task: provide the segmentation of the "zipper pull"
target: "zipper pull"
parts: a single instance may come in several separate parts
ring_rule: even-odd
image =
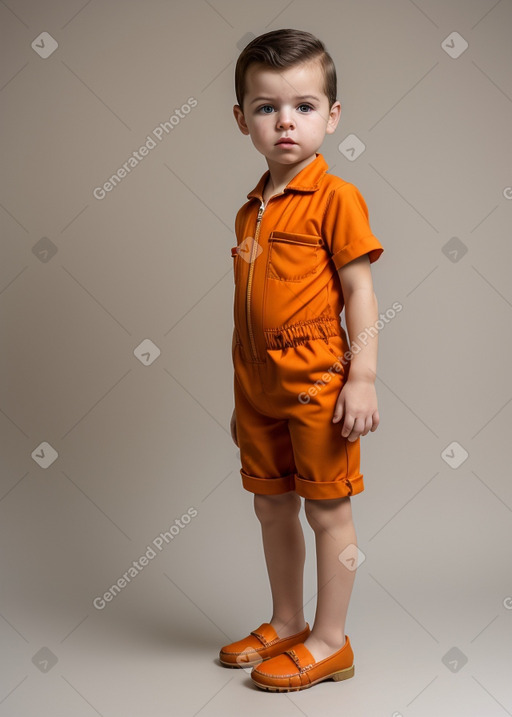
[[[265,205],[263,201],[261,201],[261,204],[259,209],[258,212],[257,220],[259,221],[260,220],[264,210],[265,209]]]

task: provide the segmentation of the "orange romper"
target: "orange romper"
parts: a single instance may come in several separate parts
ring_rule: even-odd
[[[379,258],[384,249],[370,229],[366,203],[356,186],[327,173],[328,165],[320,153],[289,182],[282,192],[271,197],[264,206],[262,195],[270,171],[265,172],[236,215],[235,226],[237,245],[231,249],[234,265],[234,324],[232,350],[237,438],[240,451],[242,486],[253,493],[272,495],[294,490],[305,499],[330,499],[354,495],[365,490],[360,469],[360,438],[352,442],[341,436],[342,421],[332,423],[336,402],[349,370],[349,342],[339,319],[344,303],[338,268],[367,253],[371,263]]]

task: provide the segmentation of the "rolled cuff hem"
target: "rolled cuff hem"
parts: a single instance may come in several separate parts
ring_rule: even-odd
[[[318,482],[305,479],[295,474],[295,491],[302,497],[315,500],[322,499],[331,499],[352,496],[362,492],[364,489],[363,475],[359,474],[349,479],[341,479],[329,482]]]
[[[328,482],[318,482],[306,479],[292,473],[286,476],[273,478],[261,478],[249,475],[241,469],[242,484],[245,489],[255,494],[270,495],[276,495],[295,490],[302,497],[315,500],[326,499],[332,499],[356,495],[364,490],[363,474],[359,474],[349,479],[344,479]]]
[[[337,270],[349,262],[366,254],[368,254],[370,264],[375,262],[380,257],[384,250],[384,249],[372,234],[369,238],[365,239],[365,245],[359,246],[358,245],[346,247],[334,254],[331,257]]]
[[[245,489],[256,494],[273,495],[282,494],[294,490],[294,475],[293,473],[283,477],[269,478],[259,478],[248,474],[241,470],[242,484]]]

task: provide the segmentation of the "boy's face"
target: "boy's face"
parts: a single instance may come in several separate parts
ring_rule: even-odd
[[[320,147],[326,135],[334,132],[339,121],[341,106],[338,100],[330,109],[328,99],[323,90],[324,78],[319,61],[310,61],[284,70],[272,70],[257,64],[249,66],[246,77],[246,93],[244,99],[244,113],[237,104],[233,109],[238,125],[243,134],[249,135],[256,149],[264,155],[270,163],[286,165],[296,164],[309,158],[314,159],[315,153]],[[278,142],[284,137],[291,138],[294,144]]]

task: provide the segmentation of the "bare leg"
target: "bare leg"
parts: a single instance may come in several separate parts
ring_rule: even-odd
[[[295,634],[305,628],[305,622],[303,610],[303,576],[305,557],[305,543],[301,524],[298,516],[301,506],[301,499],[294,490],[284,494],[272,496],[254,494],[254,506],[256,514],[261,523],[263,544],[273,603],[273,614],[270,621],[280,638]]]
[[[350,497],[336,499],[322,500],[305,499],[305,510],[308,521],[315,533],[316,543],[317,573],[318,589],[315,621],[310,636],[303,642],[317,661],[324,659],[343,647],[345,640],[345,622],[356,571],[350,570],[341,563],[338,556],[347,545],[352,544],[356,545],[356,535],[353,522]]]

